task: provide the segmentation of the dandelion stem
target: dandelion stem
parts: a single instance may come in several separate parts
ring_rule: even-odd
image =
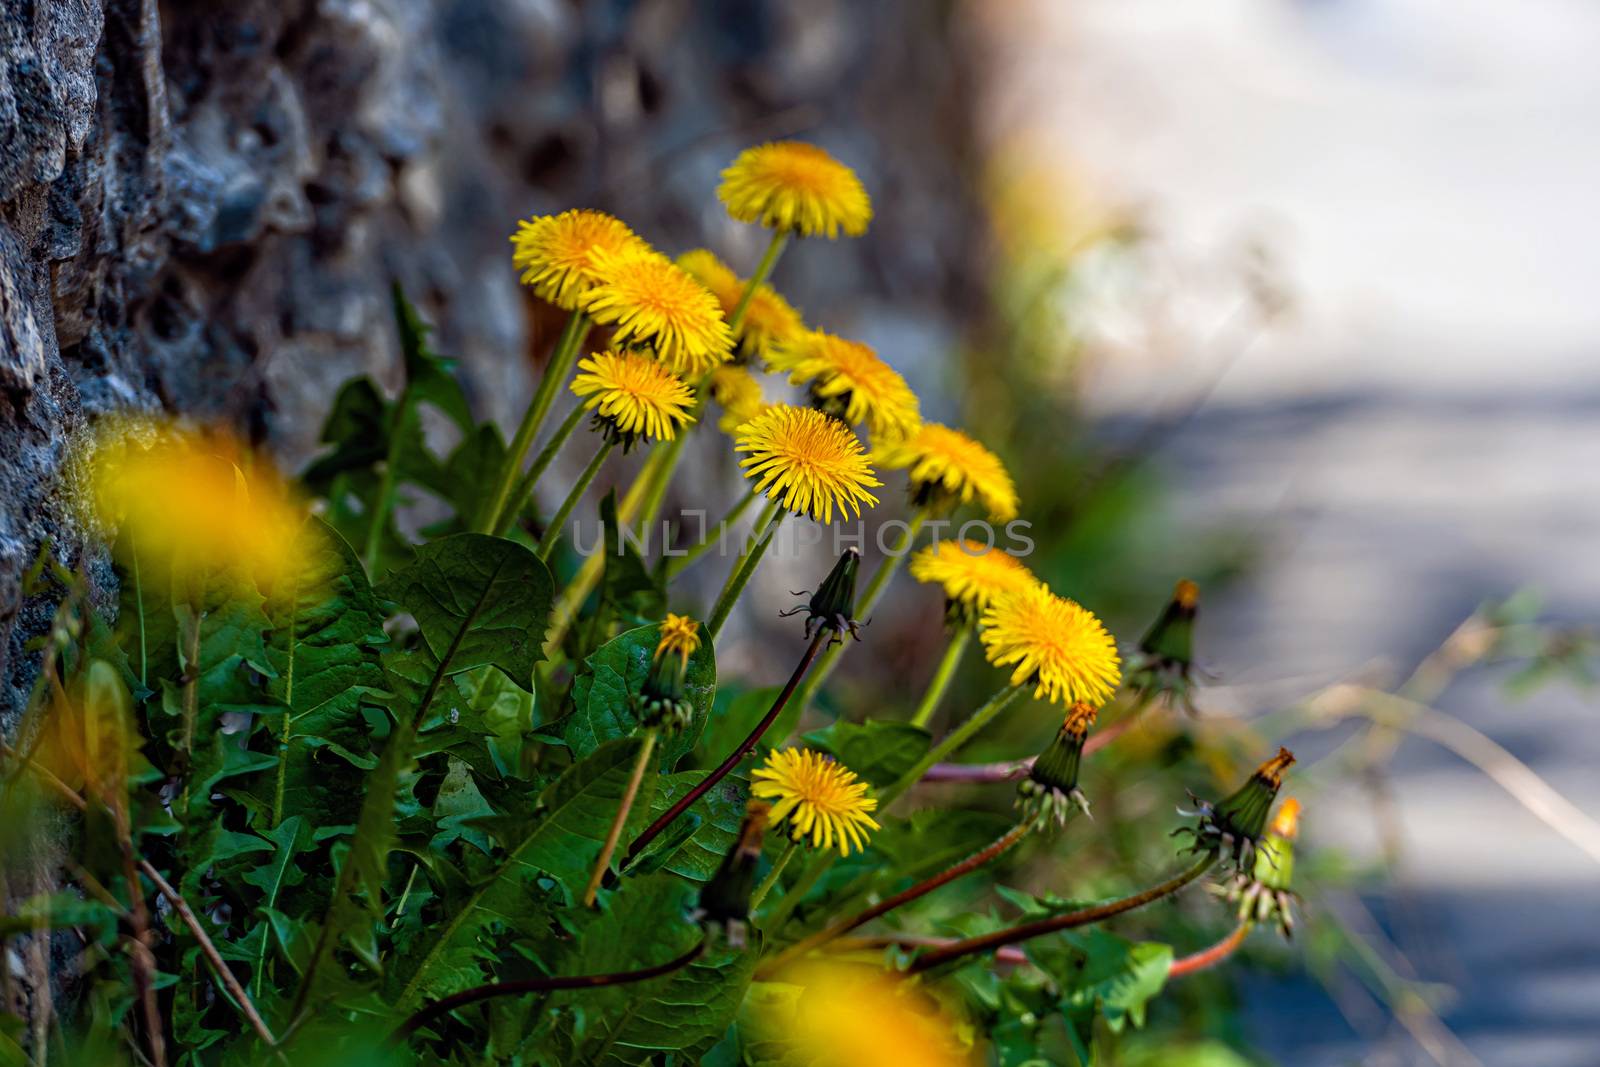
[[[795,943],[768,963],[762,965],[758,974],[764,977],[774,973],[786,963],[828,943],[843,935],[992,861],[1016,845],[1028,832],[1030,824],[1025,821],[1019,823],[991,844],[948,868],[910,887]]]
[[[856,604],[856,613],[859,618],[870,619],[870,613],[885,589],[890,579],[898,570],[929,516],[926,508],[919,508],[868,582]],[[799,695],[799,701],[802,715],[817,691],[827,680],[845,650],[843,643],[829,649]]]
[[[564,525],[586,492],[616,444],[615,439],[607,435],[591,460],[572,487],[543,533],[538,550],[538,555],[542,562],[548,560],[561,536]]]
[[[1208,948],[1176,960],[1170,965],[1167,975],[1169,980],[1209,968],[1227,959],[1241,946],[1251,928],[1250,922],[1242,922],[1228,935],[1220,941]]]
[[[751,896],[749,907],[753,912],[770,893],[784,870],[798,849],[799,843],[796,839],[791,838],[775,861],[772,868]]]
[[[1172,878],[1134,894],[1110,902],[964,939],[920,955],[909,965],[909,973],[921,973],[969,955],[984,953],[1046,934],[1101,922],[1174,894],[1206,873],[1216,861],[1217,853],[1207,853],[1200,861]]]
[[[930,684],[910,721],[913,726],[925,728],[940,704],[953,678],[960,660],[972,635],[972,626],[962,624],[951,637]]]
[[[498,530],[503,513],[510,504],[514,512],[521,499],[520,495],[513,497],[512,488],[518,481],[518,473],[553,402],[560,385],[566,380],[586,332],[585,314],[580,310],[573,310],[558,340],[538,386],[509,445],[494,493],[484,507],[477,526],[479,532],[491,533]]]
[[[708,634],[715,639],[729,616],[738,598],[749,581],[761,559],[775,537],[778,525],[786,515],[778,500],[774,499],[766,507],[757,521],[753,534],[754,542],[747,545],[716,601],[707,626]]]
[[[593,908],[598,893],[641,785],[646,770],[653,754],[658,730],[648,729],[643,732],[641,746],[616,814],[610,827],[582,898],[584,906]]]
[[[832,630],[823,628],[816,634],[787,682],[775,699],[772,706],[750,733],[717,767],[652,823],[631,843],[624,862],[625,866],[682,814],[743,761],[782,712],[803,677],[828,639],[834,635]]]
[[[409,420],[414,402],[413,392],[408,381],[397,398],[393,417],[389,426],[389,441],[382,475],[373,505],[362,555],[363,562],[369,575],[376,577],[376,568],[383,535],[391,514],[398,478],[399,458],[406,441]]]
[[[729,331],[736,337],[755,294],[771,274],[789,239],[789,233],[785,230],[777,230],[773,235],[754,273],[749,280],[738,302],[728,320]]]
[[[397,1043],[440,1016],[472,1003],[501,996],[518,996],[534,993],[574,989],[598,988],[645,981],[672,973],[694,963],[706,950],[706,943],[703,939],[687,952],[665,963],[632,971],[588,975],[543,977],[487,984],[469,989],[430,1003],[411,1015],[389,1038],[389,1044]]]
[[[1023,759],[980,764],[938,763],[928,769],[924,776],[923,781],[977,783],[1007,781],[1022,777],[1028,773],[1037,757],[1031,756]],[[1082,755],[1087,756],[1114,741],[1132,727],[1137,719],[1135,714],[1130,714],[1108,727],[1092,734],[1085,743]]]
[[[669,559],[666,572],[669,579],[677,576],[699,559],[714,545],[722,544],[730,528],[744,513],[759,495],[758,490],[752,486],[730,509],[719,523],[696,544],[689,547],[684,554]]]
[[[984,728],[1023,693],[1023,688],[1008,684],[997,692],[965,721],[950,732],[897,781],[879,793],[880,803],[886,807],[920,780],[927,770],[958,750],[969,740]]]
[[[581,421],[585,410],[580,403],[566,417],[516,485],[492,532],[503,537],[515,523],[524,505],[539,480]]]

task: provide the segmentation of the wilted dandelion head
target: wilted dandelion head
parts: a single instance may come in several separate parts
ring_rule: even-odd
[[[902,376],[885,362],[869,346],[820,331],[806,331],[789,343],[776,347],[769,362],[775,371],[790,373],[791,384],[808,384],[818,406],[854,425],[864,426],[877,442],[897,443],[916,431],[921,422],[918,399]]]
[[[767,407],[761,383],[747,367],[724,365],[713,370],[710,381],[711,397],[723,411],[717,426],[725,433],[734,434],[740,426],[762,412]]]
[[[136,555],[140,565],[166,567],[197,579],[236,578],[254,580],[266,593],[299,572],[309,546],[305,507],[270,463],[225,434],[146,419],[113,419],[103,422],[79,442],[73,462],[80,504],[87,520],[104,536],[118,535],[119,551]]]
[[[841,855],[847,855],[852,847],[864,850],[868,831],[879,828],[869,814],[879,805],[877,799],[867,796],[868,786],[851,771],[824,754],[808,749],[783,749],[770,753],[764,765],[752,773],[751,795],[774,802],[770,820],[775,824],[787,820],[791,836],[796,840],[810,839],[812,846],[825,849],[837,846]]]
[[[912,558],[908,569],[916,581],[941,584],[948,602],[968,612],[982,612],[1002,596],[1036,585],[1038,580],[1017,558],[988,544],[970,540],[941,540],[920,550]]]
[[[694,421],[690,411],[694,402],[694,392],[666,367],[638,352],[607,352],[584,358],[570,387],[584,402],[584,407],[592,412],[626,443],[639,436],[660,440],[672,440],[680,427]]]
[[[849,236],[863,235],[873,214],[869,196],[856,174],[819,147],[801,142],[786,141],[765,144],[744,150],[723,173],[717,194],[734,219],[804,236],[823,234],[832,239],[842,230]]]
[[[1008,522],[1017,517],[1019,504],[1015,485],[999,458],[983,445],[962,432],[934,423],[924,423],[905,440],[879,449],[875,458],[889,469],[908,469],[913,499],[940,512],[947,512],[958,506],[976,501],[992,522]]]
[[[650,250],[631,250],[595,255],[599,282],[580,299],[580,306],[598,323],[614,327],[613,339],[617,345],[645,345],[651,347],[663,363],[691,381],[730,357],[731,337],[718,301],[706,287],[670,260]]]
[[[668,613],[662,623],[657,646],[654,653],[655,660],[673,656],[677,657],[681,665],[686,665],[689,657],[700,647],[701,641],[698,622],[690,617]]]
[[[1073,601],[1052,594],[1041,582],[1001,597],[982,614],[980,636],[990,663],[998,667],[1012,666],[1011,684],[1035,686],[1034,695],[1062,705],[1084,702],[1098,708],[1114,693],[1120,681],[1120,661],[1114,639],[1096,616]]]
[[[521,273],[521,280],[543,299],[568,310],[576,309],[580,298],[600,281],[596,268],[596,255],[647,250],[648,246],[623,222],[600,211],[576,209],[549,216],[541,216],[520,222],[516,233],[512,235],[514,265]]]
[[[810,962],[787,967],[774,976],[772,994],[756,1002],[752,1021],[762,1037],[794,1051],[793,1061],[815,1067],[969,1067],[975,1063],[966,1030],[922,984],[902,980],[874,965]]]
[[[831,523],[835,510],[860,515],[861,505],[875,506],[878,500],[867,490],[882,484],[875,476],[860,441],[843,422],[814,409],[774,404],[738,429],[735,450],[748,454],[740,462],[746,478],[755,480],[758,490],[777,500],[790,512],[805,513],[825,523]]]

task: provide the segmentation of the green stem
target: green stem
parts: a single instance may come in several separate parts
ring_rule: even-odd
[[[495,492],[484,509],[477,527],[478,532],[490,533],[496,530],[522,465],[553,402],[559,387],[566,380],[586,332],[585,314],[580,310],[574,310],[566,323],[535,393],[509,446]]]
[[[884,810],[896,799],[918,782],[928,769],[959,749],[1023,694],[1024,688],[1008,684],[998,691],[963,723],[951,731],[920,760],[898,780],[878,793],[880,810]]]
[[[869,619],[871,611],[884,592],[890,579],[897,572],[929,516],[926,508],[918,508],[886,557],[882,560],[857,601],[855,609],[858,618]],[[815,694],[825,683],[845,651],[846,641],[829,648],[797,697],[801,714],[805,712]]]
[[[718,545],[723,542],[729,529],[741,517],[758,496],[758,492],[753,486],[732,507],[714,529],[710,531],[696,544],[689,547],[683,555],[672,557],[668,562],[666,572],[669,579],[677,576],[699,559],[714,545]]]
[[[617,441],[608,434],[585,469],[574,484],[547,527],[538,547],[538,555],[541,561],[547,561],[561,537],[563,527],[603,465]]]
[[[1118,900],[960,940],[921,955],[910,964],[909,973],[920,973],[968,955],[984,952],[1053,932],[1097,923],[1135,909],[1175,893],[1203,875],[1217,860],[1217,853],[1207,853],[1197,864],[1164,882]]]
[[[525,502],[539,480],[576,428],[585,413],[585,407],[580,403],[568,414],[550,440],[539,453],[532,465],[516,485],[508,501],[508,505],[501,513],[492,531],[496,536],[505,536],[515,522]]]
[[[585,908],[594,906],[598,892],[617,846],[652,756],[657,738],[657,729],[646,729],[643,734],[641,746],[628,782],[582,898]]]
[[[774,863],[772,868],[751,896],[749,907],[752,912],[762,903],[776,884],[783,871],[798,849],[798,841],[791,838]]]
[[[781,508],[778,499],[773,499],[758,519],[754,533],[755,543],[746,546],[737,565],[729,577],[716,601],[707,626],[708,632],[714,640],[720,632],[740,595],[775,536],[777,526],[788,513]]]
[[[408,382],[397,399],[393,419],[389,428],[389,439],[384,468],[368,528],[362,556],[365,567],[370,575],[374,575],[383,533],[392,509],[398,474],[400,452],[404,445],[414,398]]]
[[[913,726],[925,728],[940,704],[954,677],[956,669],[972,635],[972,626],[962,624],[951,637],[930,684],[910,721]]]
[[[749,280],[738,303],[728,319],[729,330],[736,338],[754,295],[771,274],[789,239],[788,231],[775,231],[754,273]]]

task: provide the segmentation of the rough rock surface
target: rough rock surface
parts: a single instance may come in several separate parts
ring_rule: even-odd
[[[960,197],[966,97],[943,6],[903,0],[864,6],[837,0],[571,3],[535,0],[7,0],[0,17],[0,729],[14,721],[35,668],[23,646],[47,624],[53,605],[23,601],[18,579],[46,541],[71,565],[87,559],[104,597],[115,580],[60,505],[58,474],[69,435],[94,415],[124,406],[182,412],[235,426],[295,466],[308,454],[337,381],[362,370],[389,377],[394,357],[386,290],[397,277],[440,326],[440,347],[458,356],[481,410],[506,420],[528,388],[530,361],[551,328],[521,296],[506,262],[506,236],[517,216],[580,203],[615,209],[667,249],[708,241],[748,267],[760,237],[727,222],[710,197],[718,169],[742,143],[799,134],[826,144],[862,171],[881,208],[870,238],[786,259],[787,283],[819,321],[841,328],[864,302],[925,309],[913,337],[949,340],[949,318],[970,299],[970,212]]]

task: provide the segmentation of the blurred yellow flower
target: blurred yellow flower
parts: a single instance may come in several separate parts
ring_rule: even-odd
[[[1097,617],[1073,601],[1055,595],[1040,582],[1001,597],[982,614],[980,637],[990,663],[998,667],[1013,666],[1011,685],[1035,685],[1034,695],[1065,706],[1081,701],[1096,707],[1105,704],[1120,683],[1120,661],[1114,639]]]
[[[860,515],[861,505],[876,506],[878,499],[867,490],[882,484],[875,476],[860,441],[842,421],[814,409],[774,404],[739,428],[734,451],[748,453],[740,463],[745,477],[756,481],[758,490],[780,501],[788,511],[807,514],[827,524],[832,521],[835,510]]]
[[[776,345],[789,342],[804,331],[801,314],[769,284],[763,283],[753,293],[736,336],[742,358],[767,361]],[[718,299],[726,317],[731,318],[749,282],[739,278],[709,250],[697,249],[678,256],[677,264],[697,279]]]
[[[851,847],[864,851],[868,832],[879,827],[868,813],[876,809],[879,801],[867,795],[868,785],[830,756],[812,750],[791,748],[771,752],[763,766],[752,773],[751,796],[774,801],[770,817],[773,825],[788,819],[790,835],[796,841],[810,837],[812,846],[827,849],[837,844],[841,856],[848,855]]]
[[[581,298],[580,305],[598,324],[614,326],[613,341],[618,345],[649,345],[664,364],[687,379],[696,380],[707,371],[730,358],[731,336],[716,298],[701,283],[670,260],[652,251],[626,251],[598,254],[594,257],[600,281]]]
[[[514,266],[521,271],[521,282],[531,287],[539,297],[567,310],[575,309],[581,297],[600,281],[595,264],[595,254],[614,254],[630,250],[647,250],[648,246],[624,223],[602,212],[574,209],[551,216],[542,216],[520,222],[516,233],[512,235]]]
[[[849,236],[863,235],[872,216],[871,200],[855,172],[820,148],[810,144],[790,141],[764,144],[744,150],[723,173],[717,194],[734,219],[804,236],[823,234],[833,239],[841,229]]]
[[[1018,515],[1019,503],[1014,483],[999,458],[987,448],[962,432],[934,423],[924,423],[903,442],[892,443],[878,450],[875,458],[889,469],[908,468],[913,500],[944,514],[960,505],[977,501],[992,522],[1009,522]]]
[[[73,463],[86,516],[103,535],[120,534],[119,549],[136,552],[141,566],[165,566],[200,580],[227,576],[255,580],[265,592],[298,571],[307,547],[306,508],[271,464],[222,432],[204,431],[156,421],[120,418],[105,421],[81,441]]]
[[[653,658],[658,659],[668,656],[678,656],[681,665],[686,666],[689,656],[701,646],[699,623],[691,617],[667,613],[661,625],[658,642]]]
[[[916,431],[920,423],[919,401],[902,376],[876,355],[869,346],[820,331],[806,331],[792,342],[776,347],[769,361],[774,370],[789,373],[791,385],[808,384],[821,408],[869,431],[877,442],[897,443]]]
[[[970,540],[941,540],[916,552],[909,565],[910,575],[919,582],[941,584],[948,602],[972,611],[983,611],[999,597],[1038,584],[1038,579],[1017,558],[988,544]]]
[[[693,391],[663,365],[637,352],[608,352],[584,358],[578,365],[579,372],[571,383],[571,391],[584,400],[584,408],[594,411],[626,442],[639,435],[658,440],[673,440],[679,427],[694,421],[690,411],[694,403]]]
[[[725,433],[734,434],[738,428],[763,411],[767,407],[761,384],[748,368],[726,364],[712,371],[710,386],[712,399],[724,410],[717,426]]]
[[[793,1061],[812,1067],[973,1067],[975,1062],[965,1030],[922,985],[897,978],[877,966],[818,962],[798,964],[778,972],[768,989],[778,994],[753,997],[754,1026],[761,1036],[793,1051]]]

